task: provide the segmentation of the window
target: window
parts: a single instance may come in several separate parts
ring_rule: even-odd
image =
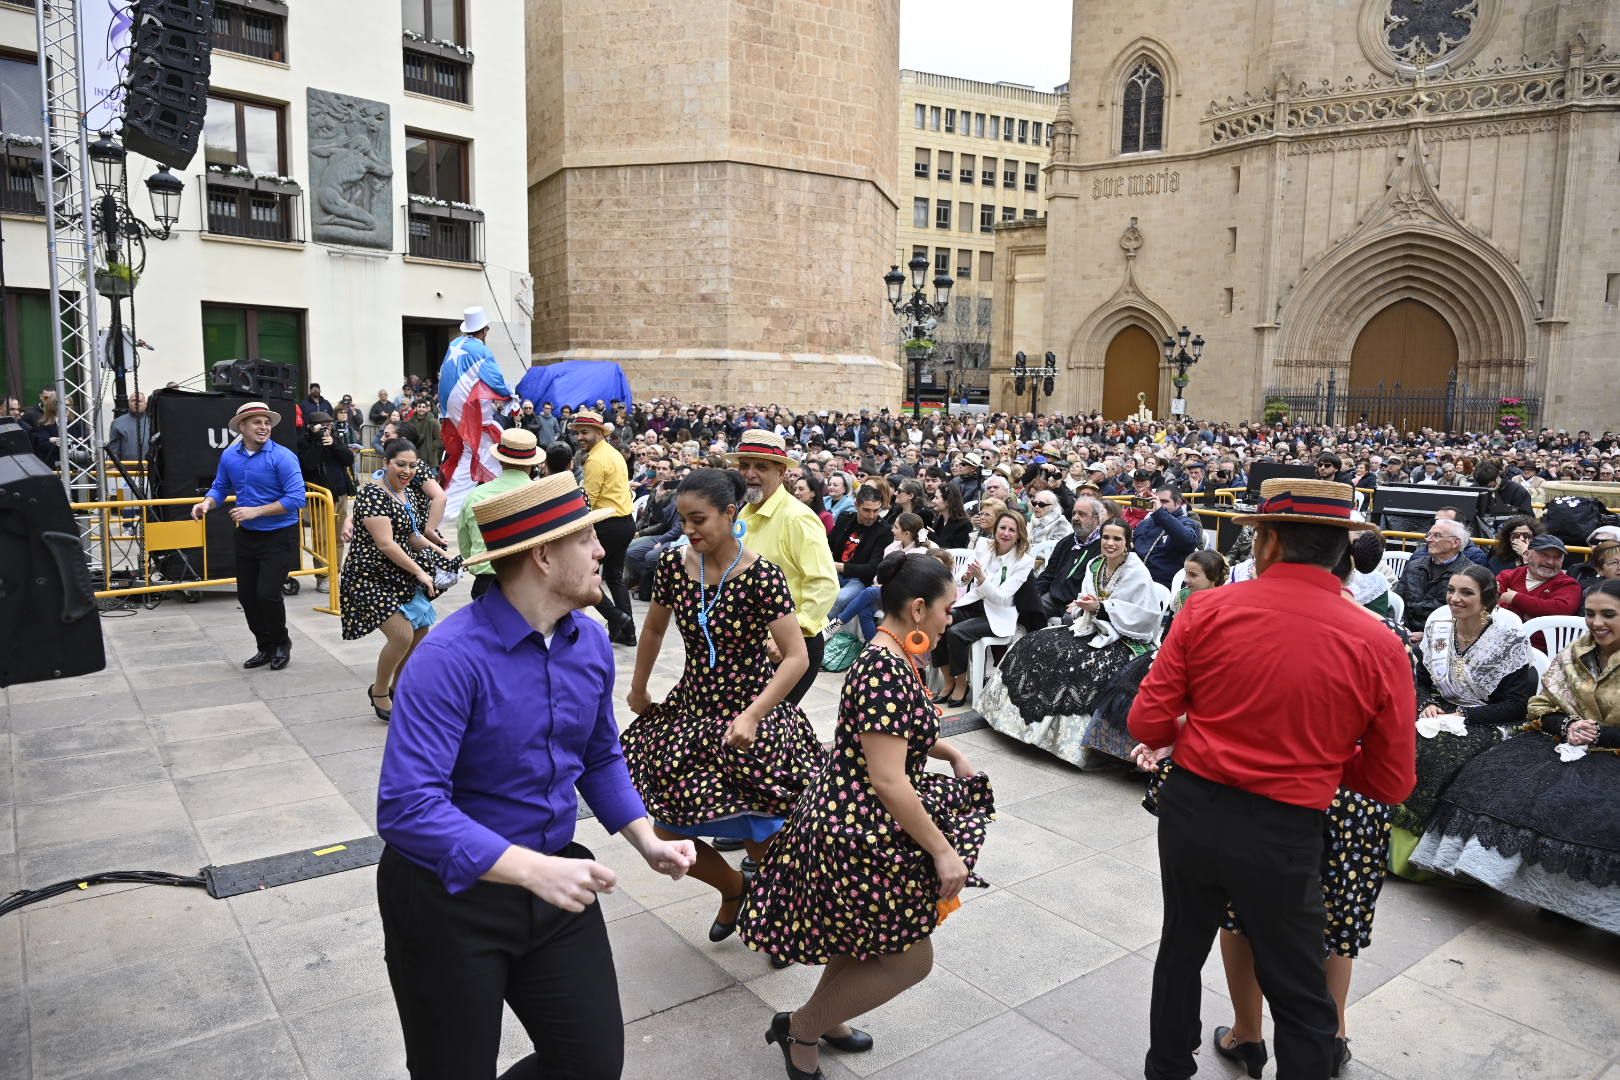
[[[1234,289],[1230,287],[1224,289],[1224,314],[1231,315],[1234,310]]]
[[[924,130],[926,127],[926,106],[920,103],[914,105],[914,127],[919,130]]]
[[[925,246],[914,246],[911,253],[912,259],[920,256],[927,260],[929,253],[929,249]]]
[[[985,329],[990,327],[992,319],[991,297],[978,297],[976,317],[978,327]],[[990,275],[993,257],[991,253],[981,253],[980,266],[980,279],[988,279]]]
[[[972,218],[973,204],[969,202],[959,202],[957,206],[957,220],[959,232],[972,232]]]
[[[410,92],[465,104],[469,102],[470,69],[474,54],[460,47],[467,43],[463,0],[402,0],[404,30],[416,36],[404,39],[404,90]]]
[[[483,213],[470,206],[470,144],[465,141],[409,131],[405,133],[406,188],[409,195],[432,199],[434,203],[409,202],[408,209],[409,254],[415,257],[466,263],[482,263]]]
[[[207,226],[209,233],[287,243],[302,242],[301,190],[296,183],[276,180],[286,173],[286,142],[282,107],[216,96],[210,96],[204,122],[204,152],[208,170],[206,177]],[[232,170],[246,170],[250,175],[240,175]]]
[[[954,133],[956,125],[956,110],[952,108],[946,108],[944,118],[944,131],[947,133]]]
[[[1164,84],[1162,75],[1152,63],[1144,61],[1134,69],[1127,81],[1124,94],[1120,153],[1132,153],[1158,151],[1163,150]]]
[[[934,256],[934,269],[936,274],[949,274],[951,252],[951,248],[936,248]]]
[[[916,148],[914,154],[914,177],[924,179],[929,178],[931,153],[927,148]]]
[[[994,257],[992,252],[980,252],[979,258],[978,277],[980,281],[987,282],[993,280],[993,263]],[[980,311],[980,325],[984,326],[989,324],[988,310],[990,299],[986,297],[980,299],[979,307]]]
[[[941,130],[941,107],[930,107],[930,129],[937,132]]]
[[[0,56],[0,129],[13,135],[43,138],[40,74],[37,63],[30,59]],[[0,191],[0,210],[17,213],[43,214],[45,207],[35,196],[31,169],[42,153],[39,147],[8,143],[4,147],[4,173]]]
[[[938,152],[937,180],[948,182],[953,180],[954,155],[948,151],[942,151]]]
[[[1003,123],[1003,141],[1013,141],[1014,137],[1014,119],[1010,117],[1005,117]]]
[[[1228,240],[1228,253],[1236,253],[1238,242],[1238,230],[1235,226],[1227,228]]]
[[[1016,220],[1016,208],[1012,207],[1003,207],[1001,213],[1001,221],[1006,222],[1010,222]]]
[[[1238,194],[1241,190],[1241,185],[1242,171],[1241,166],[1233,166],[1231,169],[1232,183],[1232,194]]]
[[[961,154],[959,177],[961,182],[971,184],[974,180],[976,161],[975,156],[970,154]]]
[[[985,156],[981,161],[982,170],[981,175],[983,186],[994,186],[996,182],[997,159]]]
[[[1004,163],[1003,184],[1005,188],[1016,188],[1018,183],[1018,161],[1014,159],[1006,159]]]
[[[956,278],[964,280],[971,280],[972,275],[974,251],[967,249],[959,249],[957,253]]]
[[[52,309],[49,292],[11,288],[6,289],[0,311],[0,340],[3,344],[4,362],[0,364],[0,394],[17,397],[25,406],[37,401],[40,390],[54,385],[55,373],[52,334]]]
[[[286,15],[240,3],[221,0],[214,9],[212,28],[212,40],[214,49],[277,62],[285,61]]]
[[[436,40],[462,45],[466,44],[465,26],[462,0],[402,0],[403,28],[427,40]]]
[[[974,133],[976,137],[981,138],[985,137],[985,114],[974,113]]]
[[[1038,211],[1034,209],[1027,209],[1027,208],[1022,211],[1023,220],[1030,221],[1038,219]]]
[[[936,203],[935,212],[935,228],[949,230],[951,226],[951,202],[947,200],[940,200]]]
[[[204,372],[210,371],[214,363],[227,360],[248,359],[295,365],[295,381],[301,386],[305,381],[304,311],[297,310],[202,304],[202,323],[204,338]]]
[[[1037,145],[1041,145],[1042,141],[1042,123],[1038,121],[1031,123],[1031,136],[1030,143]]]
[[[1620,305],[1620,274],[1611,273],[1607,275],[1605,301],[1610,306]]]
[[[1038,188],[1038,166],[1034,163],[1026,163],[1024,171],[1024,190],[1030,192],[1035,192]]]
[[[995,206],[988,204],[980,204],[980,231],[985,232],[992,232],[995,222]]]
[[[1000,124],[1000,119],[999,115],[991,115],[989,118],[989,138],[995,140],[999,138]]]
[[[1028,121],[1024,119],[1018,119],[1017,140],[1020,144],[1028,142]]]
[[[929,199],[925,197],[914,197],[914,204],[913,227],[924,229],[928,228]]]

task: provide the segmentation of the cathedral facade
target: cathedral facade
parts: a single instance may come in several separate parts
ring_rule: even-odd
[[[1584,0],[1221,0],[1191,9],[1162,0],[1127,7],[1075,0],[1071,81],[1054,129],[1043,220],[998,226],[992,356],[999,367],[1018,351],[1059,356],[1053,408],[1127,416],[1142,392],[1158,414],[1246,421],[1273,410],[1323,421],[1485,429],[1516,404],[1540,422],[1572,429],[1619,426],[1620,402],[1608,349],[1620,312],[1620,5]],[[1200,362],[1183,370],[1165,360],[1165,344],[1185,327],[1206,341]],[[992,404],[1025,411],[1008,374],[992,378]]]

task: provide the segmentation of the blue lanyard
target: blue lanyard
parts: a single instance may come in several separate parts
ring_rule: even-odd
[[[711,613],[717,605],[724,585],[730,574],[736,567],[743,553],[743,546],[739,541],[737,553],[722,575],[711,601],[706,590],[706,559],[700,552],[700,605],[697,615],[697,619],[708,649],[708,663],[711,670],[715,668],[717,661],[717,653],[709,627]]]

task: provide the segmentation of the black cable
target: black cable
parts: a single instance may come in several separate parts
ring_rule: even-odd
[[[205,882],[201,874],[188,876],[158,871],[111,871],[70,879],[37,889],[16,891],[0,902],[0,917],[24,907],[58,895],[100,884],[126,883],[205,888]]]

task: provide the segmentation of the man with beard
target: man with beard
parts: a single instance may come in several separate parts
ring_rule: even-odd
[[[510,1006],[534,1042],[535,1052],[506,1075],[555,1075],[619,1077],[623,1063],[622,1017],[611,951],[597,894],[614,890],[617,875],[575,840],[576,788],[605,830],[623,835],[653,870],[679,880],[696,860],[691,840],[659,840],[625,767],[614,719],[612,650],[604,630],[577,612],[600,601],[603,551],[591,527],[614,512],[589,507],[572,476],[563,472],[476,503],[473,513],[487,550],[468,562],[493,562],[498,585],[439,624],[402,671],[380,774],[377,829],[387,845],[378,864],[377,885],[386,961],[406,1048],[407,1068],[413,1078],[494,1076],[501,1043],[503,1003]]]
[[[826,530],[818,515],[784,488],[783,477],[792,462],[783,439],[772,432],[756,429],[744,432],[729,460],[745,479],[747,504],[738,519],[747,529],[742,542],[781,569],[785,575],[809,653],[808,672],[785,698],[795,704],[801,702],[820,670],[825,642],[822,635],[839,588]]]

